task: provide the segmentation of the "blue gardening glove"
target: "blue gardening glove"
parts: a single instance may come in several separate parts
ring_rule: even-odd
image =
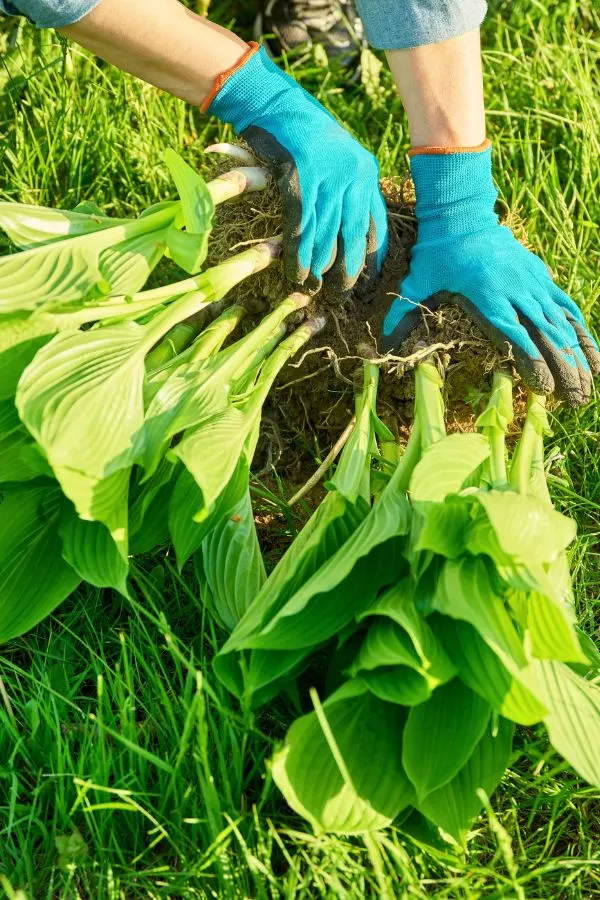
[[[327,282],[343,291],[352,288],[364,267],[369,281],[380,269],[387,246],[387,224],[386,207],[379,188],[379,171],[376,159],[345,131],[325,108],[271,61],[263,48],[253,45],[251,50],[231,72],[220,75],[203,109],[235,127],[236,131],[273,172],[283,200],[283,256],[286,275],[294,282],[318,290],[324,273],[329,272]]]
[[[491,172],[491,149],[488,142],[480,148],[459,152],[419,151],[411,159],[411,170],[416,192],[417,241],[412,251],[410,269],[385,319],[380,346],[386,352],[397,348],[408,334],[422,319],[417,303],[434,310],[444,300],[432,296],[443,290],[455,294],[454,300],[475,319],[484,333],[504,352],[510,345],[516,366],[525,384],[535,392],[545,394],[555,391],[558,396],[573,405],[585,404],[591,393],[591,375],[600,373],[600,354],[577,306],[552,280],[544,262],[520,244],[508,228],[500,225],[494,207],[497,195]]]

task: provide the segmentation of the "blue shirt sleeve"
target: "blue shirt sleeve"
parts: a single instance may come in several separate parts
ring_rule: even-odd
[[[484,19],[487,9],[486,0],[357,0],[357,6],[369,43],[376,49],[390,50],[411,48],[446,40],[468,32],[478,27]]]
[[[0,0],[0,12],[9,15],[24,15],[40,28],[56,28],[72,24],[80,20],[98,4],[101,0]]]

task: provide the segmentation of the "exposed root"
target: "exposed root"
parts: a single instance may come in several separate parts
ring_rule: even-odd
[[[278,472],[293,483],[304,484],[310,477],[299,460],[300,446],[306,459],[307,437],[327,452],[354,414],[354,382],[365,358],[381,367],[378,403],[380,415],[394,433],[405,437],[413,418],[414,385],[410,372],[422,360],[435,357],[445,372],[445,396],[449,431],[472,429],[490,383],[493,368],[510,362],[509,355],[500,353],[481,333],[475,323],[448,297],[448,302],[433,312],[424,308],[421,322],[396,352],[381,355],[376,342],[384,317],[409,266],[410,250],[417,236],[414,215],[414,188],[409,177],[385,179],[381,185],[387,200],[390,232],[389,251],[380,280],[366,296],[360,285],[353,294],[335,295],[325,288],[312,298],[305,312],[308,318],[325,314],[327,321],[320,335],[319,346],[309,348],[286,366],[268,403],[257,463],[267,469],[277,460]],[[236,250],[281,232],[281,204],[275,184],[261,192],[248,195],[218,207],[209,263],[220,261]],[[230,301],[241,303],[250,311],[261,315],[289,294],[292,287],[285,277],[280,261],[237,287],[230,296]],[[522,243],[527,244],[522,223],[510,213],[505,219]],[[517,395],[514,431],[520,427],[522,409]],[[269,434],[274,422],[277,435],[274,448],[268,449]],[[292,316],[291,327],[299,322]]]
[[[355,423],[355,416],[348,424],[340,437],[319,467],[296,494],[287,502],[290,508],[311,491],[313,487],[320,482],[343,448],[351,433]]]

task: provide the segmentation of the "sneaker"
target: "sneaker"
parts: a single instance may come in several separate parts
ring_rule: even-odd
[[[273,49],[278,52],[282,49],[287,51],[303,46],[310,46],[316,42],[323,46],[329,58],[338,60],[345,66],[356,64],[361,48],[366,46],[362,24],[355,7],[353,0],[264,0],[262,11],[258,14],[255,25],[255,31],[257,39],[263,34],[271,34],[275,36],[276,45]]]

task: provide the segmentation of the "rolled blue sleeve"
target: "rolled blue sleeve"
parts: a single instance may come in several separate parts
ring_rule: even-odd
[[[357,0],[357,6],[369,43],[376,49],[388,50],[413,48],[453,38],[477,28],[485,18],[487,7],[485,0]]]
[[[102,0],[0,0],[0,12],[10,15],[22,15],[26,17],[40,28],[57,28],[72,24],[80,20],[92,10]]]

